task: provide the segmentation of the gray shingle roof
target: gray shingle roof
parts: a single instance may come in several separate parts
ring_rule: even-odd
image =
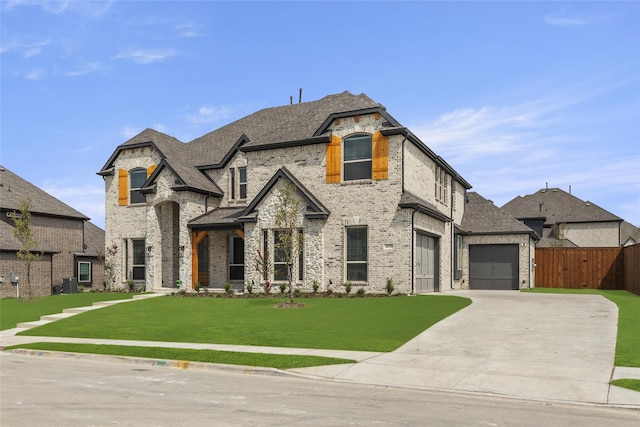
[[[617,221],[622,221],[622,219],[589,201],[584,201],[558,188],[541,189],[533,194],[522,197],[518,196],[503,206],[501,210],[517,218],[525,218],[544,217],[546,225],[561,223],[571,223]]]
[[[88,221],[84,223],[84,243],[85,245],[84,254],[88,256],[97,256],[100,254],[104,254],[105,250],[105,231],[91,222]]]
[[[519,221],[514,217],[504,212],[490,201],[484,198],[475,192],[467,192],[467,200],[460,228],[470,234],[530,234],[537,237],[536,233],[530,228]]]
[[[20,177],[4,167],[0,165],[0,209],[4,211],[10,211],[19,210],[21,201],[25,199],[31,199],[32,208],[31,211],[33,213],[88,220],[89,218],[46,192]]]
[[[427,201],[407,191],[404,191],[401,196],[398,206],[401,208],[407,208],[416,209],[423,213],[441,220],[445,222],[452,222],[452,219],[448,216],[439,211],[434,205]]]
[[[633,244],[640,243],[640,229],[627,221],[623,221],[620,226],[620,239],[621,243],[629,245]]]

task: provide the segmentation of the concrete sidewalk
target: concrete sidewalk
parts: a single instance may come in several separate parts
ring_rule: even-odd
[[[534,400],[610,404],[640,409],[640,393],[609,385],[609,380],[617,378],[640,378],[640,368],[613,368],[617,328],[617,307],[604,297],[593,295],[534,294],[511,291],[459,291],[452,294],[472,298],[473,304],[433,326],[392,353],[385,353],[207,344],[27,336],[15,336],[22,330],[95,308],[70,309],[59,315],[46,316],[42,321],[20,324],[18,328],[0,332],[0,346],[40,341],[149,346],[283,354],[312,355],[353,359],[359,363],[295,369],[288,371],[299,375],[332,380],[401,387],[446,390]],[[131,301],[120,300],[101,304],[101,306]],[[152,297],[141,294],[138,298]]]

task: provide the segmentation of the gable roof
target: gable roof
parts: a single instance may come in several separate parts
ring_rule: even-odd
[[[503,206],[501,210],[519,219],[545,217],[545,225],[564,223],[602,222],[617,221],[622,221],[622,219],[589,201],[584,201],[558,188],[552,188],[548,189],[542,189],[533,194],[522,197],[518,196]]]
[[[92,256],[94,257],[105,253],[105,231],[91,222],[88,221],[84,223],[84,245],[85,245],[83,254],[87,256]]]
[[[514,217],[506,213],[496,206],[490,201],[475,192],[467,192],[467,198],[464,212],[460,227],[466,234],[529,234],[538,240],[539,236],[533,230],[519,221]]]
[[[330,142],[331,135],[328,129],[334,119],[359,114],[369,114],[378,113],[384,120],[382,132],[384,136],[402,134],[436,163],[442,167],[467,189],[472,187],[454,169],[432,151],[418,138],[386,112],[385,107],[363,94],[355,95],[345,91],[339,94],[329,95],[319,100],[263,109],[206,134],[187,143],[182,142],[170,136],[152,129],[147,129],[116,148],[109,160],[97,174],[102,175],[114,174],[113,165],[121,150],[152,145],[164,159],[156,170],[143,186],[145,190],[152,191],[155,178],[162,168],[167,167],[175,174],[179,182],[174,190],[198,191],[219,195],[224,193],[203,171],[224,167],[237,151],[253,151]]]
[[[310,219],[316,219],[327,218],[330,213],[328,209],[285,167],[281,167],[274,175],[258,194],[244,210],[241,214],[239,220],[242,221],[255,221],[257,213],[256,207],[272,189],[280,179],[288,180],[295,188],[297,193],[306,205],[305,218]]]
[[[152,175],[148,179],[142,187],[152,191],[152,185],[161,171],[166,167],[176,176],[176,184],[173,188],[177,191],[185,190],[222,195],[222,190],[205,174],[198,170],[190,160],[188,145],[175,138],[152,129],[147,128],[118,147],[98,173],[100,175],[110,175],[114,173],[113,166],[117,158],[123,150],[150,146],[154,148],[162,158],[162,160]]]
[[[19,210],[21,201],[25,199],[31,199],[31,214],[37,214],[71,218],[81,220],[88,220],[89,218],[46,192],[20,177],[4,167],[0,165],[0,210],[5,211],[15,211]]]

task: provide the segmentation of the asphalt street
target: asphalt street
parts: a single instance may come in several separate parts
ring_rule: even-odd
[[[574,426],[584,427],[610,425],[621,427],[640,425],[640,413],[636,410],[602,406],[561,404],[498,398],[468,394],[355,384],[253,374],[249,371],[187,370],[141,365],[129,362],[36,356],[0,352],[1,426],[6,427],[31,426],[233,426],[255,425],[266,426],[418,425],[441,426]]]

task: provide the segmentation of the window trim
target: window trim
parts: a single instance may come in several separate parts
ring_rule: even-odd
[[[138,239],[132,238],[131,241],[131,280],[141,282],[146,280],[146,254],[145,239]],[[142,269],[142,278],[136,278],[136,269],[138,272]],[[136,262],[136,255],[141,256],[138,260],[140,259],[144,260],[142,264]],[[141,251],[142,255],[136,251],[136,249],[140,250],[140,242],[142,242]]]
[[[78,271],[78,283],[91,283],[92,279],[92,263],[89,261],[78,261],[77,265]],[[81,265],[88,265],[88,273],[87,271],[88,278],[84,280],[82,279],[81,272]]]
[[[230,235],[228,241],[228,248],[227,271],[227,277],[230,282],[243,282],[245,277],[245,269],[246,261],[244,251],[244,240],[242,237],[235,235]],[[243,246],[242,257],[242,263],[236,263],[234,258],[235,250],[234,252],[236,238],[237,239],[242,242]],[[232,278],[232,274],[231,271],[232,267],[242,267],[242,278]]]
[[[368,283],[369,250],[369,241],[368,243],[369,233],[368,226],[364,225],[360,225],[358,226],[349,226],[345,227],[345,254],[344,258],[345,266],[345,274],[344,272],[345,281],[360,283]],[[349,231],[354,229],[365,229],[365,241],[364,260],[349,260]],[[361,265],[364,264],[365,268],[365,280],[357,280],[349,277],[349,265]]]
[[[146,196],[139,191],[139,190],[147,179],[147,169],[143,168],[135,168],[128,171],[129,178],[129,204],[133,205],[134,204],[141,204],[146,203]],[[134,188],[133,181],[133,173],[143,175],[144,177],[140,186]],[[134,193],[140,196],[142,201],[134,201]]]
[[[348,182],[364,180],[372,180],[373,176],[373,159],[374,155],[373,150],[373,135],[368,133],[356,133],[344,138],[342,144],[342,178],[343,182]],[[347,151],[346,146],[350,139],[354,140],[358,138],[362,139],[364,137],[368,137],[369,141],[369,157],[362,157],[360,158],[347,160],[346,155]],[[369,176],[365,177],[360,177],[351,179],[347,179],[347,166],[358,164],[363,164],[368,162],[369,166]]]

